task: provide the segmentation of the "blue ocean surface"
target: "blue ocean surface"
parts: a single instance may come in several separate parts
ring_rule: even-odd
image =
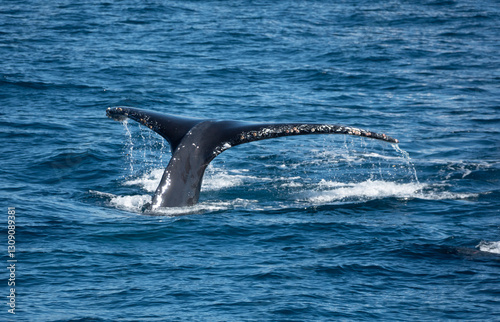
[[[0,173],[1,226],[0,321],[422,321],[437,320],[500,321],[500,6],[498,0],[342,1],[68,1],[7,1],[0,3]],[[121,124],[105,117],[108,106],[130,106],[189,117],[264,122],[301,122],[343,124],[383,133],[401,140],[399,145],[359,137],[339,135],[307,135],[260,141],[233,147],[212,161],[204,178],[199,205],[165,210],[161,214],[146,215],[140,210],[150,201],[172,152],[166,140],[133,120]],[[8,225],[8,209],[15,210],[15,228]],[[9,237],[15,235],[15,252],[9,251]],[[14,281],[7,266],[15,264]]]

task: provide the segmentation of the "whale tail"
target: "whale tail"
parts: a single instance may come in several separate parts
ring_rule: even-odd
[[[154,210],[160,207],[173,207],[192,206],[198,202],[204,172],[209,163],[219,154],[231,147],[245,143],[261,140],[286,136],[313,134],[342,134],[366,137],[398,144],[398,140],[384,134],[380,134],[356,128],[338,125],[303,123],[256,123],[236,121],[226,121],[195,119],[163,114],[151,111],[128,107],[115,107],[106,109],[107,116],[116,120],[121,121],[130,118],[146,126],[159,134],[167,140],[171,146],[172,157],[166,168],[155,194],[150,209]]]

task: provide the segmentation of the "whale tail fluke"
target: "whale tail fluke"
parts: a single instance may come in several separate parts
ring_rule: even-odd
[[[166,139],[169,143],[171,145],[172,151],[176,149],[182,139],[187,133],[191,129],[197,124],[203,122],[203,120],[194,119],[158,113],[153,111],[145,110],[129,107],[110,107],[105,111],[108,117],[118,121],[123,121],[128,118],[138,122],[156,132]]]
[[[109,117],[119,121],[130,118],[146,126],[159,134],[167,140],[171,146],[172,152],[172,157],[163,175],[162,179],[153,199],[151,207],[153,210],[159,207],[173,207],[194,205],[198,202],[202,179],[205,170],[211,160],[228,148],[245,143],[261,140],[286,136],[316,134],[342,134],[366,137],[393,143],[399,143],[399,141],[386,135],[346,126],[326,124],[298,123],[257,123],[234,121],[225,121],[194,119],[175,116],[129,107],[108,108],[106,112]]]

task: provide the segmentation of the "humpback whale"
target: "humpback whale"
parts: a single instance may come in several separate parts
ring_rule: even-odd
[[[168,141],[171,147],[172,155],[150,205],[146,209],[150,212],[162,207],[181,207],[194,205],[198,203],[203,176],[206,168],[215,157],[224,151],[234,146],[255,141],[286,136],[313,134],[343,134],[359,136],[377,139],[392,143],[398,143],[398,140],[388,136],[352,127],[327,124],[297,123],[257,123],[238,121],[206,119],[196,119],[164,114],[152,111],[129,107],[111,107],[106,110],[107,116],[118,121],[123,121],[128,118],[138,122],[156,132]]]

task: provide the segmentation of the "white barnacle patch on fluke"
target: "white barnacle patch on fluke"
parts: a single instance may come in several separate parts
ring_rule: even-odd
[[[232,147],[232,145],[228,142],[224,142],[224,143],[213,150],[213,155],[216,156],[228,149]]]
[[[108,107],[107,110],[107,115],[108,117],[120,122],[123,122],[127,120],[128,114],[123,108],[114,108]]]
[[[267,136],[271,134],[272,132],[272,130],[268,128],[263,128],[261,132],[263,136]]]
[[[345,127],[337,127],[335,130],[335,132],[342,133],[344,132],[348,134],[351,134],[351,128]]]

